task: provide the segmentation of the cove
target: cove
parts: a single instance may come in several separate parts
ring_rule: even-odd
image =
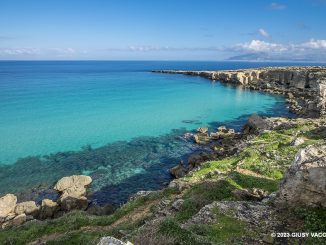
[[[179,159],[186,158],[199,148],[195,145],[180,138],[184,133],[206,125],[213,127],[223,124],[239,127],[249,114],[256,113],[274,115],[283,115],[288,113],[283,97],[270,95],[215,83],[200,77],[154,73],[148,72],[158,67],[178,69],[181,64],[170,63],[130,62],[0,62],[0,137],[0,193],[21,192],[41,186],[48,186],[63,176],[75,174],[88,174],[94,179],[93,188],[93,198],[100,203],[124,201],[129,194],[146,187],[156,189],[170,179],[168,168],[178,163]],[[188,64],[189,69],[201,68],[201,63]]]

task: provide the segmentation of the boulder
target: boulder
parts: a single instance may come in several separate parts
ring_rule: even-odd
[[[283,180],[280,184],[280,187],[278,195],[278,200],[294,206],[301,205],[326,208],[326,145],[317,145],[315,146],[308,146],[298,152],[293,163],[288,170]]]
[[[18,215],[25,213],[27,215],[37,216],[38,213],[40,208],[38,207],[34,201],[28,201],[26,202],[18,203],[15,208],[15,213]]]
[[[57,203],[49,199],[43,199],[42,202],[40,211],[39,218],[42,219],[52,218],[54,215],[59,209],[59,207]]]
[[[254,201],[260,201],[264,199],[268,194],[268,192],[264,190],[256,188],[252,188],[254,189],[238,189],[234,191],[233,192],[233,193],[237,198],[241,200]]]
[[[201,133],[197,133],[199,134],[195,134],[194,137],[193,135],[195,143],[200,144],[206,144],[210,143],[211,139],[209,135],[207,133],[203,134]]]
[[[61,178],[54,187],[54,189],[62,193],[62,194],[59,199],[59,203],[63,211],[69,211],[75,209],[85,210],[88,206],[88,202],[86,197],[84,196],[86,193],[86,186],[88,186],[92,181],[91,177],[82,175],[72,175],[74,176],[65,177]]]
[[[186,175],[187,172],[185,168],[180,164],[178,165],[174,167],[173,167],[169,170],[171,175],[176,178],[180,178]]]
[[[305,142],[304,138],[300,137],[296,137],[293,141],[292,143],[291,141],[291,145],[294,146],[298,146],[304,143]]]
[[[85,187],[89,185],[92,181],[91,177],[82,175],[72,175],[74,176],[64,177],[59,180],[54,187],[54,189],[68,196],[74,197],[78,197],[83,196],[86,194],[86,189]]]
[[[60,206],[63,211],[68,211],[77,209],[80,210],[86,210],[89,204],[87,198],[83,196],[78,197],[68,196],[62,195],[59,200]]]
[[[24,223],[25,221],[26,223],[26,216],[25,214],[21,214],[14,217],[14,218],[7,221],[2,224],[2,229],[9,228],[9,227],[18,226]]]
[[[200,152],[202,153],[196,154],[191,155],[188,159],[188,164],[189,170],[193,170],[191,169],[198,167],[203,163],[209,160],[210,160],[214,159],[214,155],[204,152]]]
[[[15,195],[11,194],[8,194],[0,198],[0,217],[5,217],[9,214],[14,212],[17,201],[17,197]]]
[[[98,244],[96,245],[131,245],[133,244],[128,241],[126,243],[113,237],[108,236],[106,237],[102,237]]]
[[[256,114],[254,114],[249,117],[248,122],[244,125],[243,129],[243,133],[248,134],[255,134],[260,133],[271,128],[271,126],[269,122]]]
[[[177,211],[179,211],[181,209],[184,202],[184,200],[182,199],[178,199],[172,203],[172,208],[176,210]]]
[[[197,132],[203,134],[207,133],[208,132],[208,128],[206,127],[201,127],[197,129]]]

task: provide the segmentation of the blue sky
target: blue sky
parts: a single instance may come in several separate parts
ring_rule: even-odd
[[[0,59],[88,59],[121,60],[222,60],[226,59],[249,60],[303,60],[326,61],[326,0],[290,0],[286,1],[250,0],[229,0],[225,1],[209,0],[158,0],[154,1],[139,0],[6,0],[0,0]]]

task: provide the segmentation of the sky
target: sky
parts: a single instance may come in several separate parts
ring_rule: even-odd
[[[326,61],[326,0],[285,0],[281,1],[267,0],[229,0],[225,1],[211,0],[78,0],[0,0],[0,60],[7,60],[261,60]]]

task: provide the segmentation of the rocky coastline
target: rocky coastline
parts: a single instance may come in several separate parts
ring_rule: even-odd
[[[262,91],[275,94],[280,94],[285,95],[290,105],[290,110],[300,116],[311,117],[318,117],[326,114],[326,67],[316,66],[308,66],[306,67],[269,67],[253,69],[230,70],[220,71],[194,71],[172,70],[158,70],[152,71],[157,73],[178,74],[197,76],[201,76],[212,80],[234,85],[240,85],[245,88]]]
[[[279,117],[267,118],[254,114],[250,117],[239,133],[222,125],[213,131],[203,126],[198,128],[196,133],[183,136],[192,139],[196,144],[207,147],[205,151],[192,155],[187,159],[169,170],[174,179],[164,189],[157,191],[141,191],[131,196],[128,202],[114,212],[106,212],[104,207],[91,207],[86,197],[86,188],[93,180],[86,176],[71,176],[60,179],[52,188],[60,194],[57,200],[44,199],[39,207],[33,200],[17,204],[17,198],[10,193],[0,198],[0,224],[3,229],[0,233],[0,243],[9,244],[14,239],[19,244],[46,244],[50,242],[61,244],[73,241],[95,244],[134,244],[284,244],[295,243],[322,244],[324,238],[314,240],[285,237],[278,238],[271,235],[276,232],[323,231],[326,214],[326,153],[326,67],[269,67],[265,68],[228,71],[155,71],[153,72],[202,76],[213,80],[271,93],[286,95],[291,109],[300,117],[293,119]],[[21,240],[13,237],[27,229],[31,234],[27,240]],[[30,228],[49,224],[55,230],[50,232],[51,236],[40,228]],[[84,240],[86,232],[90,240]],[[36,235],[34,229],[41,230]],[[75,223],[70,225],[72,219]]]

